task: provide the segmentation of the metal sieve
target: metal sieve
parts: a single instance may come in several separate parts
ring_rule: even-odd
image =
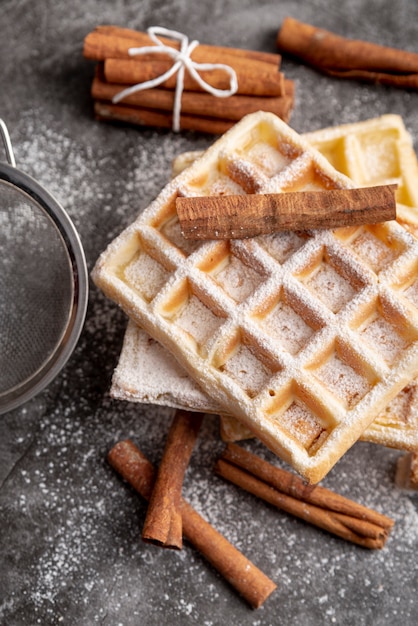
[[[52,381],[67,361],[74,349],[84,323],[88,297],[88,278],[85,258],[82,246],[74,225],[60,204],[40,185],[32,178],[17,169],[10,139],[5,123],[0,119],[0,133],[3,141],[8,163],[0,163],[0,254],[1,260],[0,283],[0,414],[12,410],[34,396]]]

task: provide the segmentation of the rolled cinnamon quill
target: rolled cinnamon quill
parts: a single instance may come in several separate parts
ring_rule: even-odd
[[[252,608],[259,608],[276,588],[276,584],[262,572],[195,511],[183,498],[180,505],[184,535],[188,540],[246,600]],[[151,497],[155,476],[153,466],[140,451],[130,440],[118,442],[110,451],[108,455],[108,460],[111,465],[145,500]]]
[[[142,533],[142,539],[147,542],[171,548],[182,549],[182,522],[180,508],[180,504],[183,480],[189,461],[203,418],[203,414],[181,410],[176,410],[168,435],[162,459],[159,466]]]
[[[271,53],[267,52],[203,44],[199,44],[201,50],[211,62],[221,62],[225,54],[236,56],[243,59],[257,60],[268,63],[279,67],[281,62],[281,58],[279,54]],[[154,44],[147,33],[128,28],[121,27],[114,25],[98,25],[92,33],[110,36],[120,39],[128,39],[135,43],[136,47],[153,45]],[[180,50],[180,43],[169,38],[159,37],[163,44]],[[91,33],[86,42],[99,41],[101,39],[93,38]],[[97,55],[91,58],[96,58],[98,53],[93,46],[90,53]],[[86,45],[86,52],[89,50]]]
[[[98,31],[94,31],[87,35],[84,41],[83,53],[86,58],[99,61],[106,61],[106,79],[112,82],[131,84],[142,82],[165,72],[173,65],[173,59],[167,55],[160,53],[133,56],[129,54],[129,49],[139,47],[156,45],[145,32],[139,37],[128,38],[113,34],[109,34]],[[238,93],[254,95],[270,95],[279,96],[284,95],[284,76],[279,70],[280,57],[278,55],[276,64],[257,58],[247,57],[234,53],[229,55],[228,48],[219,49],[215,46],[208,46],[198,45],[191,54],[191,59],[197,63],[224,64],[236,71],[238,82]],[[221,70],[216,69],[209,71],[202,71],[201,76],[214,87],[220,89],[225,89],[229,87],[229,79],[225,72]],[[185,72],[185,89],[201,90],[201,87]],[[178,43],[170,42],[172,47],[178,48]]]
[[[172,112],[141,107],[113,104],[110,102],[104,102],[96,101],[94,104],[94,112],[97,120],[113,122],[120,122],[142,127],[151,127],[167,129],[172,129],[173,117]],[[220,135],[224,133],[236,123],[236,121],[182,114],[180,116],[180,126],[182,130],[188,130],[211,134]]]
[[[141,57],[126,59],[117,59],[109,58],[104,60],[104,74],[107,81],[111,83],[130,85],[145,82],[159,77],[169,70],[173,64],[173,60],[167,61],[161,60],[157,57],[145,60]],[[273,71],[270,64],[263,64],[258,68],[254,62],[237,67],[237,63],[229,66],[235,70],[238,84],[237,94],[252,96],[270,96],[279,97],[285,95],[284,73]],[[199,71],[200,77],[212,87],[223,90],[229,89],[229,77],[224,70],[215,69]],[[184,90],[201,92],[205,90],[187,71],[184,76]],[[175,75],[161,83],[161,87],[168,89],[175,89],[177,77]],[[228,64],[225,59],[224,63]]]
[[[393,520],[381,514],[318,485],[307,485],[297,476],[272,465],[235,444],[229,443],[221,458],[217,462],[215,470],[218,474],[256,496],[283,510],[344,539],[366,548],[378,549],[383,547],[394,524]]]
[[[354,189],[335,189],[319,191],[288,192],[284,193],[189,197],[177,197],[176,207],[182,233],[186,239],[241,239],[284,230],[298,230],[332,228],[365,224],[371,224],[396,219],[396,205],[395,192],[397,184]]]
[[[200,93],[192,91],[183,91],[181,101],[181,110],[183,114],[235,121],[239,120],[246,114],[260,110],[272,112],[286,121],[293,106],[293,96],[271,97],[236,95],[225,98],[217,98],[208,93]],[[137,92],[125,97],[122,103],[131,107],[147,108],[152,110],[172,112],[174,107],[174,90],[155,88]],[[98,72],[92,83],[91,93],[94,100],[112,102],[113,98],[129,85],[112,84],[102,79]],[[292,87],[288,86],[291,95]]]
[[[412,89],[418,89],[418,54],[411,52],[356,39],[349,39],[335,34],[329,31],[303,23],[287,16],[278,32],[276,41],[278,49],[301,59],[306,63],[327,74],[342,78],[348,78]]]

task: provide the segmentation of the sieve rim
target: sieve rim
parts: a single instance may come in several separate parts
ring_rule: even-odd
[[[39,393],[55,378],[65,365],[76,347],[85,321],[88,301],[88,271],[83,247],[77,231],[71,219],[60,203],[41,185],[33,178],[15,167],[1,162],[0,167],[0,181],[6,182],[27,194],[35,203],[41,207],[52,221],[59,232],[65,245],[71,267],[73,282],[73,297],[69,316],[60,340],[52,354],[47,357],[39,369],[31,376],[20,384],[0,394],[0,415],[19,407]]]

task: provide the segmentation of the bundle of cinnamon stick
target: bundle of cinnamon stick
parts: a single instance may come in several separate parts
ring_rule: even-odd
[[[98,62],[91,90],[96,118],[100,120],[116,120],[136,125],[172,128],[175,92],[177,77],[176,73],[158,86],[136,92],[123,98],[121,102],[113,103],[115,96],[129,87],[160,77],[173,66],[173,58],[167,55],[149,53],[131,57],[129,49],[155,45],[147,33],[114,26],[99,26],[85,37],[83,52],[84,58]],[[218,97],[203,90],[201,85],[186,71],[181,101],[180,128],[215,134],[222,134],[248,113],[260,110],[272,112],[288,123],[294,103],[294,83],[280,71],[281,59],[279,54],[200,44],[191,52],[190,59],[197,63],[225,65],[235,71],[238,85],[235,94],[227,97]],[[207,69],[199,72],[200,77],[211,86],[220,90],[226,89],[229,82],[229,76],[220,69]],[[165,46],[179,50],[180,44],[168,38],[160,37]]]

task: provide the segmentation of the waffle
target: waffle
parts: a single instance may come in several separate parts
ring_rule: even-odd
[[[236,441],[252,438],[254,433],[231,415],[224,414],[224,409],[209,397],[178,363],[174,357],[135,323],[129,320],[119,361],[113,376],[111,394],[113,398],[125,401],[155,404],[170,407],[221,415],[221,436],[224,441]],[[411,451],[418,450],[418,384],[416,379],[405,387],[379,414],[361,436],[361,440],[403,450]]]
[[[182,239],[175,210],[176,196],[264,193],[354,187],[353,183],[331,166],[326,159],[273,114],[261,112],[245,117],[189,167],[166,186],[154,202],[101,255],[92,274],[97,285],[124,309],[127,315],[170,351],[194,380],[226,411],[248,427],[255,435],[311,482],[318,482],[388,404],[418,372],[418,241],[397,222],[361,227],[298,233],[287,232],[246,240],[199,243]]]
[[[334,167],[353,178],[356,184],[388,184],[393,181],[398,185],[397,199],[405,201],[398,209],[398,220],[413,232],[418,232],[418,211],[415,207],[418,203],[418,166],[411,139],[405,128],[401,117],[396,115],[386,115],[378,118],[317,131],[307,135],[311,144],[322,152]],[[116,398],[136,402],[144,402],[213,413],[222,413],[222,408],[201,390],[194,380],[187,375],[171,354],[131,321],[129,321],[121,354],[112,380],[111,395]],[[360,439],[406,450],[418,449],[418,382],[413,381],[384,409],[363,434]],[[235,441],[252,437],[252,432],[231,416],[221,415],[221,434],[226,441]],[[172,175],[176,176],[203,154],[194,150],[179,155],[173,160]],[[378,169],[366,168],[367,163],[378,164]],[[353,163],[355,155],[358,163],[354,168]],[[162,372],[157,378],[154,372]]]
[[[360,440],[375,443],[402,450],[414,452],[418,450],[418,384],[414,381],[404,387],[401,391],[378,415],[359,438]],[[231,415],[221,415],[221,436],[224,441],[238,441],[254,437],[253,433]]]
[[[171,353],[164,348],[131,320],[129,320],[125,334],[119,361],[112,378],[111,395],[115,399],[127,401],[154,404],[176,408],[216,414],[222,410],[220,406],[210,398],[186,372],[178,363]]]
[[[396,193],[397,205],[397,221],[416,236],[418,235],[418,164],[411,137],[405,128],[402,117],[392,114],[365,121],[328,128],[305,134],[304,138],[325,156],[334,167],[355,182],[357,187],[395,183],[399,186]]]

